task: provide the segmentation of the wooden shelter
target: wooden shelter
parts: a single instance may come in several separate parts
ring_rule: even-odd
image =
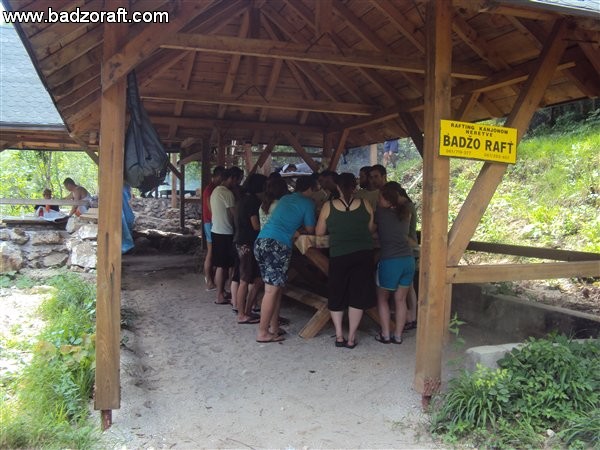
[[[256,163],[260,166],[276,144],[290,144],[313,169],[319,166],[306,147],[321,148],[321,166],[335,167],[344,149],[401,137],[411,137],[424,158],[420,305],[415,388],[428,397],[440,384],[443,336],[448,319],[452,283],[600,274],[599,261],[570,262],[519,266],[462,266],[458,263],[506,169],[506,164],[486,162],[455,222],[448,224],[449,159],[438,154],[441,118],[471,122],[492,118],[506,118],[505,125],[516,128],[520,139],[537,108],[600,94],[600,21],[597,1],[435,0],[179,0],[2,0],[7,10],[22,12],[62,12],[67,17],[93,17],[90,13],[126,11],[128,19],[138,12],[154,18],[156,23],[22,22],[15,25],[72,138],[94,150],[98,146],[101,199],[99,217],[98,251],[96,408],[102,410],[106,424],[110,423],[110,411],[120,407],[119,366],[120,248],[120,222],[124,132],[126,124],[125,77],[135,68],[144,103],[165,144],[181,149],[183,158],[199,155],[207,163],[217,148],[216,161],[223,162],[226,148],[232,141],[252,143],[264,152]]]

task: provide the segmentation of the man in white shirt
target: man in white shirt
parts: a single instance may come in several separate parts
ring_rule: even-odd
[[[210,197],[210,206],[212,213],[212,227],[211,231],[212,243],[212,258],[213,264],[216,268],[215,275],[215,282],[217,289],[217,295],[216,304],[230,304],[229,300],[225,298],[225,284],[229,268],[233,267],[235,262],[235,250],[233,244],[234,226],[235,198],[234,191],[239,184],[243,176],[243,171],[237,167],[232,167],[224,171],[222,183],[214,189]]]

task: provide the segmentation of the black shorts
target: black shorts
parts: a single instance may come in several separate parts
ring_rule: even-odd
[[[227,235],[211,232],[212,242],[212,262],[215,267],[224,268],[229,268],[234,266],[235,258],[235,251],[233,243],[233,235]]]
[[[375,306],[376,302],[375,273],[374,256],[372,250],[364,250],[345,255],[330,258],[328,287],[329,293],[328,309],[332,311],[341,311],[349,307],[365,310]]]

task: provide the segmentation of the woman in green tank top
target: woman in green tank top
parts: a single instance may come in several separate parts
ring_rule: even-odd
[[[342,173],[338,180],[338,188],[340,192],[340,198],[325,203],[319,217],[316,229],[316,235],[329,234],[330,254],[328,285],[329,294],[328,305],[336,332],[336,347],[354,348],[357,344],[356,333],[364,311],[375,305],[374,263],[372,234],[375,229],[372,210],[369,204],[360,199],[353,198],[356,187],[356,179],[352,173]],[[344,338],[342,322],[345,309],[348,309],[349,324],[348,339]]]

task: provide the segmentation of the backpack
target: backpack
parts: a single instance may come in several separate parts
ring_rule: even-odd
[[[127,104],[130,115],[130,120],[125,137],[124,176],[125,182],[131,186],[137,188],[143,193],[151,190],[163,183],[167,172],[168,156],[155,129],[150,121],[148,114],[143,106],[139,95],[135,71],[128,73],[127,82]]]

